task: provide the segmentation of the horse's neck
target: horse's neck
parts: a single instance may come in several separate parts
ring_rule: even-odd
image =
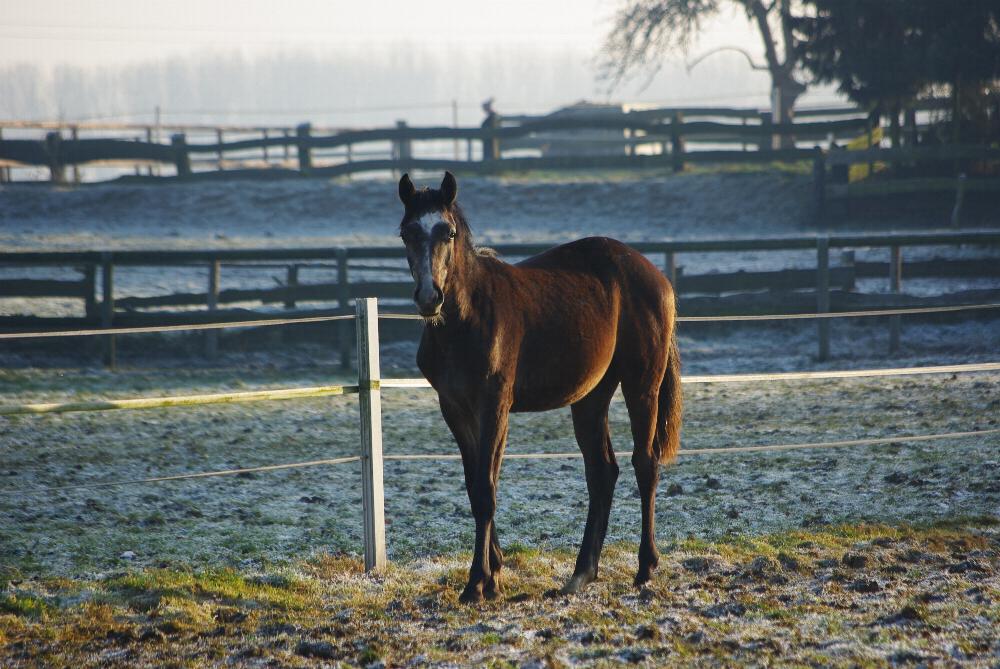
[[[449,322],[457,326],[468,326],[477,324],[480,319],[479,309],[485,293],[489,292],[492,275],[501,270],[500,263],[491,258],[480,256],[472,249],[464,249],[459,263],[454,268],[454,274],[450,279],[446,294],[444,308],[444,326],[448,326]]]

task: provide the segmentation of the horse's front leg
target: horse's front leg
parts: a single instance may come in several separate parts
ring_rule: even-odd
[[[439,397],[442,414],[459,447],[462,458],[466,490],[471,504],[475,497],[475,486],[478,468],[479,455],[480,419],[479,411],[472,408],[462,401],[457,401],[452,398],[441,395]],[[494,523],[491,528],[489,559],[493,588],[488,582],[486,592],[499,594],[499,571],[502,566],[503,556],[500,548]]]
[[[480,420],[480,433],[478,453],[474,467],[466,473],[472,475],[472,484],[469,489],[469,495],[476,526],[476,536],[473,559],[470,570],[468,583],[460,597],[460,601],[467,603],[479,601],[484,598],[495,598],[501,594],[499,579],[500,559],[499,547],[494,554],[493,547],[497,542],[494,521],[496,506],[496,487],[508,430],[508,417],[511,404],[511,393],[499,391],[491,393],[486,401],[482,404]]]

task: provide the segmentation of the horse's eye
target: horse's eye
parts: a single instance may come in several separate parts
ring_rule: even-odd
[[[455,239],[457,235],[457,234],[456,230],[452,229],[451,228],[448,235],[449,239]]]

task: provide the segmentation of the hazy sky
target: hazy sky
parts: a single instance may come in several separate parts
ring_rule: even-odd
[[[402,43],[435,49],[439,46],[496,47],[572,48],[591,53],[598,47],[617,2],[613,0],[425,0],[405,2],[379,0],[15,0],[0,0],[0,60],[6,64],[25,61],[37,64],[73,63],[78,65],[121,64],[207,50],[242,51],[246,56],[279,50],[329,50],[388,47]],[[711,25],[704,44],[737,43],[760,53],[760,47],[745,18],[734,12]]]
[[[159,106],[170,120],[274,123],[303,118],[332,125],[383,124],[404,116],[415,124],[452,122],[451,100],[458,101],[460,123],[480,122],[480,101],[494,95],[503,113],[548,111],[580,99],[673,104],[710,104],[767,107],[770,82],[766,73],[751,71],[743,57],[728,51],[708,59],[691,74],[686,71],[682,54],[671,57],[646,89],[639,78],[610,93],[597,79],[594,61],[620,0],[423,0],[416,2],[369,0],[0,0],[0,117],[141,120]],[[762,51],[759,37],[733,2],[729,10],[705,25],[694,55],[719,45],[738,45],[758,56]],[[829,104],[832,92],[814,89],[802,103]],[[283,109],[281,116],[264,111]]]

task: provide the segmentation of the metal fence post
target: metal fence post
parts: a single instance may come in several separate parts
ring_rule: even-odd
[[[380,382],[380,373],[377,300],[373,297],[356,300],[356,324],[358,355],[359,406],[360,410],[362,495],[364,524],[364,551],[366,571],[383,568],[387,563],[385,535]]]
[[[901,247],[897,245],[891,246],[889,269],[890,292],[894,294],[899,294],[901,289],[902,261]],[[900,345],[901,321],[899,315],[889,316],[889,352],[894,353],[898,351]]]
[[[829,288],[829,239],[825,236],[817,237],[817,313],[824,313],[829,312],[830,301]],[[830,326],[829,319],[821,318],[817,320],[818,334],[818,360],[823,361],[829,359],[830,345]]]

